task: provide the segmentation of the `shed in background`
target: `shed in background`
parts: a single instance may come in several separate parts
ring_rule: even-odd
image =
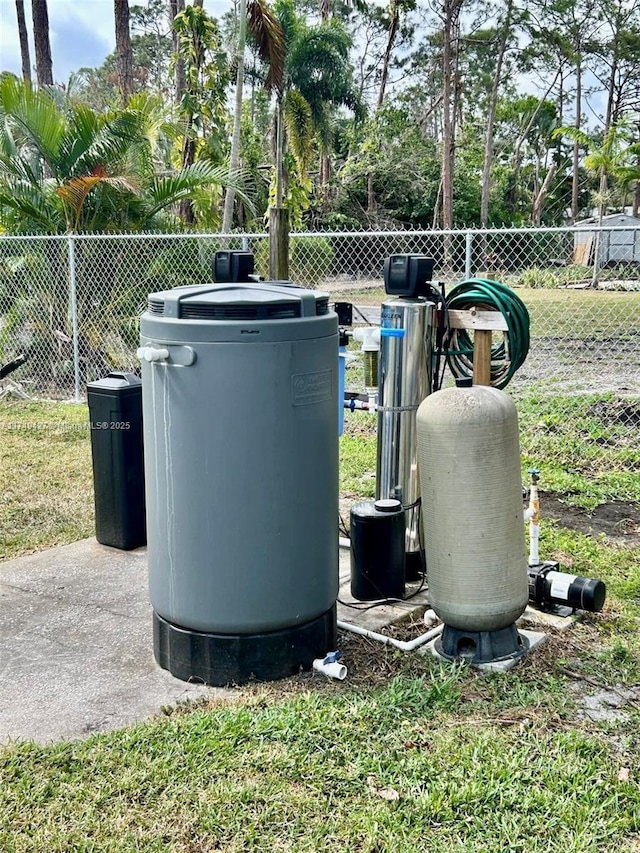
[[[604,215],[602,222],[603,230],[600,243],[600,267],[622,265],[632,263],[640,263],[640,218],[626,213]],[[573,262],[582,265],[592,265],[594,260],[596,241],[596,230],[588,226],[598,226],[598,217],[590,217],[574,223],[579,230],[575,231]]]

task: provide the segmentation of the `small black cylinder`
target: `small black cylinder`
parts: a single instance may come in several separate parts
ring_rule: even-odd
[[[351,508],[350,518],[351,558],[351,595],[358,600],[367,601],[390,598],[403,598],[405,589],[405,514],[399,500],[364,501]]]
[[[142,387],[140,378],[130,373],[113,372],[103,379],[87,384],[87,395],[91,424],[91,439],[94,483],[96,539],[102,544],[125,550],[132,549],[146,544],[146,526],[142,424]]]

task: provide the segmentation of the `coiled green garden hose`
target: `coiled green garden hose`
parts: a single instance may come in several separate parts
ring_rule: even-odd
[[[473,307],[482,310],[499,310],[507,323],[507,330],[499,343],[492,345],[491,354],[491,385],[500,389],[504,388],[525,360],[528,353],[530,341],[530,326],[527,308],[515,292],[500,282],[478,278],[472,278],[461,282],[453,287],[446,301],[447,309],[467,310]],[[473,340],[468,329],[449,329],[445,339],[445,354],[450,369],[456,378],[473,376]]]

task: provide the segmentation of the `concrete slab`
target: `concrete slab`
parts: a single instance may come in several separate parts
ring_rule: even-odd
[[[118,728],[148,718],[168,705],[203,696],[233,695],[232,691],[181,682],[155,664],[152,648],[152,610],[148,600],[146,548],[126,552],[100,545],[92,538],[0,564],[0,742],[12,739],[31,740],[41,743],[86,737],[90,733]]]
[[[152,655],[152,609],[148,599],[146,547],[126,552],[100,545],[94,538],[0,563],[0,744],[16,738],[44,743],[85,737],[92,733],[119,728],[145,719],[159,712],[163,706],[204,697],[236,696],[235,691],[182,682],[157,666]],[[340,549],[340,599],[346,603],[338,605],[338,618],[376,631],[420,611],[428,601],[424,589],[414,599],[364,611],[347,605],[363,607],[350,596],[350,559],[348,549]],[[409,594],[419,586],[415,584],[408,587]]]
[[[428,591],[426,585],[421,587],[420,583],[410,583],[406,585],[405,600],[369,608],[369,602],[360,602],[353,598],[350,591],[350,549],[340,547],[340,584],[338,596],[338,621],[352,622],[368,630],[379,631],[386,626],[411,619],[422,614],[429,605]],[[422,626],[421,631],[427,630]]]
[[[557,613],[544,611],[530,605],[528,605],[518,623],[527,622],[531,622],[543,627],[552,628],[556,630],[563,631],[569,628],[575,623],[579,615],[575,612],[571,612],[566,615],[561,615]]]

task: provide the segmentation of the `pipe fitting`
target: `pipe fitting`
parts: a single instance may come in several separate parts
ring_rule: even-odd
[[[150,363],[155,362],[166,362],[169,358],[169,349],[163,347],[144,346],[137,349],[136,355],[140,359]]]
[[[358,327],[353,330],[353,339],[362,344],[362,350],[365,352],[369,352],[378,351],[380,348],[380,335],[381,331],[379,327],[369,326],[365,326],[361,327]]]
[[[329,677],[340,681],[344,680],[347,674],[347,667],[335,660],[327,661],[327,657],[323,659],[315,659],[313,662],[313,669]]]

